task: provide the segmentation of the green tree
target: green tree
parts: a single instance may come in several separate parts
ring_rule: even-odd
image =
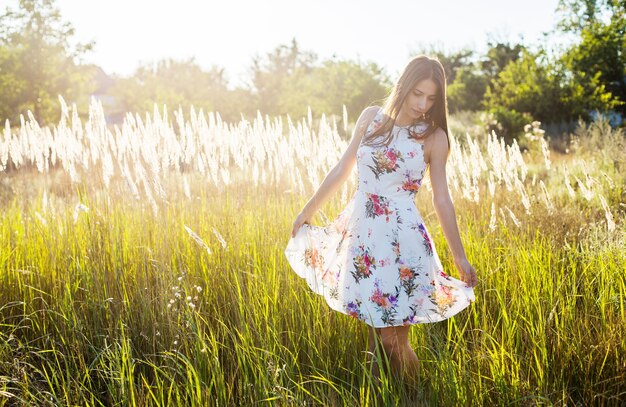
[[[559,5],[559,10],[562,16],[558,26],[561,31],[574,34],[579,36],[579,41],[563,54],[562,60],[563,64],[571,74],[573,80],[581,85],[584,96],[590,101],[588,109],[613,109],[621,111],[622,115],[626,115],[626,56],[626,0],[560,0]],[[603,91],[598,101],[598,88]]]
[[[476,68],[472,66],[467,66],[458,70],[455,80],[448,87],[447,91],[448,101],[448,105],[451,112],[456,112],[464,110],[476,111],[481,109],[485,92],[488,84],[488,80],[486,76]]]
[[[279,110],[294,117],[301,117],[306,115],[308,105],[314,114],[319,115],[323,113],[328,114],[341,115],[345,104],[349,119],[355,120],[366,106],[383,99],[392,85],[384,70],[375,63],[364,63],[347,60],[326,60],[321,65],[299,70],[285,81],[279,103]]]
[[[146,64],[139,67],[131,77],[118,79],[110,92],[117,99],[120,109],[125,112],[151,112],[155,103],[160,107],[165,104],[170,111],[182,108],[184,112],[189,112],[192,105],[197,110],[218,112],[226,120],[235,120],[239,118],[239,113],[245,110],[241,104],[234,106],[233,93],[228,90],[223,68],[212,67],[209,71],[205,71],[191,59],[179,61],[171,59],[165,59],[152,64]],[[245,99],[241,98],[239,104]]]
[[[257,99],[257,105],[259,110],[264,114],[277,115],[289,113],[280,109],[285,104],[281,102],[281,98],[285,96],[285,87],[288,80],[297,74],[305,74],[311,71],[318,57],[313,53],[301,50],[294,37],[290,45],[280,45],[263,58],[258,56],[254,58],[250,71],[252,76],[251,90]]]
[[[25,114],[29,109],[40,124],[45,124],[55,121],[59,115],[58,95],[62,95],[67,101],[86,102],[87,96],[94,85],[91,80],[92,70],[79,65],[80,58],[92,48],[92,43],[72,45],[70,41],[75,32],[70,23],[63,20],[54,0],[20,0],[16,11],[7,7],[0,19],[0,119],[8,119],[13,123],[17,123],[20,114]]]
[[[518,60],[526,48],[521,44],[516,44],[512,45],[504,42],[499,42],[493,43],[491,42],[488,44],[489,48],[484,58],[480,61],[479,65],[481,70],[486,76],[489,82],[493,81],[497,76],[510,62]]]

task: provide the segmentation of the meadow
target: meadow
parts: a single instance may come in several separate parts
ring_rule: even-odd
[[[351,129],[330,118],[293,120],[261,116],[227,124],[215,113],[158,110],[142,115],[127,115],[122,126],[107,126],[101,104],[92,100],[88,121],[81,121],[74,108],[61,100],[61,118],[57,126],[42,128],[29,116],[16,127],[5,126],[0,148],[0,406],[92,405],[97,406],[366,405],[620,405],[626,402],[626,136],[602,120],[580,125],[562,152],[552,149],[539,122],[527,125],[523,142],[510,144],[458,117],[452,117],[448,180],[466,253],[479,274],[475,304],[446,322],[413,326],[409,339],[422,363],[417,390],[384,375],[377,386],[366,365],[367,329],[361,322],[330,310],[290,268],[283,253],[295,216],[342,154]],[[444,266],[453,276],[457,275],[431,203],[430,186],[425,181],[416,202],[433,236]],[[355,189],[356,169],[352,177],[314,219],[322,225],[339,213]]]

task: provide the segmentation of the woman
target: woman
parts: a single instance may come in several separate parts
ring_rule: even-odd
[[[383,107],[368,107],[360,115],[347,150],[294,221],[290,240],[285,253],[292,267],[316,293],[323,295],[331,308],[359,319],[370,326],[369,347],[371,356],[380,342],[394,372],[415,375],[419,360],[408,342],[408,331],[411,324],[441,321],[453,316],[475,300],[473,289],[477,281],[475,270],[467,259],[460,238],[454,209],[448,190],[445,167],[450,148],[447,125],[445,72],[439,61],[425,56],[417,56],[408,63]],[[429,233],[413,199],[428,168],[433,194],[433,203],[462,282],[444,272]],[[359,174],[357,191],[340,215],[326,227],[311,226],[310,221],[317,210],[349,176],[356,162]],[[374,363],[374,372],[378,376],[378,365]]]

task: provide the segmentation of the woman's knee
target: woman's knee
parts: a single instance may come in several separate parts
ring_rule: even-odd
[[[381,330],[381,343],[384,348],[386,353],[391,354],[403,353],[404,349],[408,343],[408,330],[404,327],[393,327],[389,328],[385,328]]]

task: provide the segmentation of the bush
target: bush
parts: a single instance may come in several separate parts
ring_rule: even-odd
[[[514,140],[518,140],[521,135],[524,134],[524,127],[526,124],[534,121],[530,114],[526,113],[520,113],[513,109],[508,109],[504,107],[498,106],[490,109],[483,120],[486,131],[490,134],[492,130],[499,136],[504,138],[507,143],[510,143]]]

